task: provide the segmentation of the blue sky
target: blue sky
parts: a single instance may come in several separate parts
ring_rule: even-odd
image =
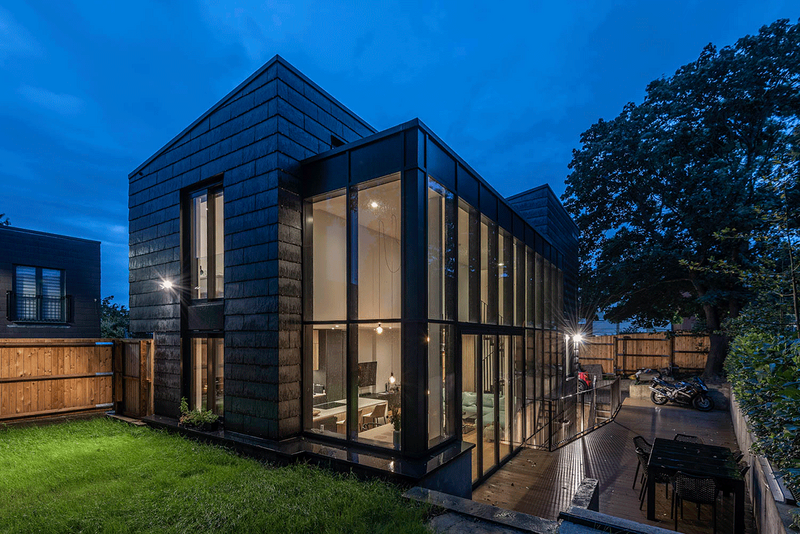
[[[578,147],[579,135],[599,118],[614,118],[627,101],[641,101],[647,83],[697,58],[703,46],[711,42],[721,47],[779,18],[798,19],[800,6],[790,1],[672,1],[450,2],[223,2],[11,2],[0,4],[0,213],[5,212],[14,226],[93,239],[102,241],[102,294],[127,305],[127,174],[275,54],[279,54],[380,131],[418,116],[506,197],[547,181],[559,196],[563,191],[572,149]]]

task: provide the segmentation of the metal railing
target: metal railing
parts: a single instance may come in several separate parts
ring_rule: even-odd
[[[58,323],[66,323],[71,321],[72,296],[68,295],[57,297],[47,297],[40,295],[20,295],[13,291],[7,291],[6,300],[7,320],[17,322]]]
[[[580,437],[613,420],[619,410],[621,404],[620,385],[620,377],[613,380],[595,380],[593,388],[580,392],[548,400],[546,405],[549,413],[547,448],[552,451]]]

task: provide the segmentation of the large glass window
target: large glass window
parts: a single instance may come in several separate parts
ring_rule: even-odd
[[[358,319],[378,319],[401,318],[401,191],[400,172],[395,174],[362,184],[357,189],[357,253]]]
[[[452,326],[436,324],[430,324],[428,342],[428,445],[432,446],[445,440],[454,434],[455,414],[455,380],[453,330]]]
[[[498,296],[499,322],[504,325],[512,325],[514,317],[513,262],[514,255],[512,243],[512,239],[509,233],[502,229],[499,230],[498,251],[498,273],[499,289]]]
[[[526,426],[525,439],[531,438],[535,433],[537,426],[536,416],[538,415],[538,407],[536,401],[536,372],[536,357],[535,336],[534,331],[528,330],[526,333],[525,358],[525,406]]]
[[[400,407],[401,373],[401,328],[399,323],[384,323],[357,324],[357,350],[358,354],[357,367],[353,369],[352,384],[357,390],[357,405],[355,409],[356,419],[349,427],[352,438],[380,446],[400,449],[400,431],[402,424]],[[346,426],[345,421],[340,421],[341,432],[345,432]],[[348,413],[353,414],[353,408],[348,407]]]
[[[533,251],[530,247],[526,247],[526,280],[525,284],[526,298],[526,317],[525,326],[531,328],[535,326],[535,301],[534,292],[536,280],[535,275],[535,255]]]
[[[523,341],[523,336],[513,336],[513,352],[512,365],[513,387],[513,446],[516,447],[522,444],[525,439],[525,420],[524,416],[525,404],[525,386],[524,361],[525,355]]]
[[[480,280],[481,266],[480,225],[477,211],[464,201],[459,201],[458,214],[458,320],[464,322],[480,322],[481,312],[480,292],[481,292]]]
[[[479,336],[464,334],[462,338],[461,370],[462,374],[462,396],[461,400],[462,440],[476,445],[472,455],[472,481],[477,480],[480,475],[478,429],[481,422],[481,401],[478,388],[477,369],[479,346]]]
[[[224,338],[191,338],[191,361],[190,408],[197,409],[211,410],[215,414],[222,415],[224,406]]]
[[[497,436],[497,403],[498,399],[497,390],[495,386],[497,354],[497,337],[483,335],[482,340],[482,357],[481,361],[482,385],[482,473],[485,473],[497,463],[496,455],[500,452],[495,447]]]
[[[512,450],[512,439],[511,426],[514,415],[511,409],[512,403],[511,391],[512,387],[511,382],[513,378],[511,371],[512,359],[512,344],[511,342],[512,336],[503,335],[498,337],[498,387],[499,395],[497,399],[498,407],[499,449],[499,460],[503,460]]]
[[[544,302],[544,289],[545,285],[544,278],[544,259],[541,255],[537,253],[536,258],[535,289],[536,308],[535,313],[536,328],[544,328],[544,311],[545,307]]]
[[[197,299],[220,298],[224,297],[224,206],[223,193],[221,189],[210,189],[197,192],[191,197],[190,221],[191,227],[191,270],[192,298]]]
[[[429,319],[446,320],[454,320],[454,300],[456,259],[455,254],[455,208],[454,195],[434,180],[429,178],[428,183],[428,305]]]
[[[346,330],[343,325],[315,325],[306,327],[312,329],[311,335],[312,345],[311,351],[312,405],[312,417],[311,430],[322,433],[337,434],[342,438],[345,434],[346,408],[346,365],[347,351]]]
[[[525,287],[526,275],[525,271],[526,265],[525,248],[521,241],[514,239],[514,311],[515,318],[514,322],[515,326],[524,326],[525,322],[525,314],[526,310],[525,305]]]
[[[312,240],[312,253],[309,259],[312,264],[312,277],[304,283],[310,284],[308,289],[311,293],[311,318],[316,321],[346,320],[346,275],[346,197],[343,190],[320,198],[313,199],[309,206]]]
[[[27,266],[16,266],[14,271],[15,279],[14,301],[15,310],[10,313],[12,320],[24,322],[68,322],[68,302],[65,291],[64,271],[55,269]]]
[[[497,225],[486,217],[482,215],[481,224],[481,291],[480,295],[481,301],[481,318],[483,323],[494,324],[498,323],[497,266]]]

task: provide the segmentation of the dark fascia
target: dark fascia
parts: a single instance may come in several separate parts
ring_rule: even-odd
[[[162,147],[130,173],[128,176],[131,180],[137,173],[169,149],[180,139],[213,113],[227,103],[250,83],[273,65],[280,64],[307,83],[371,131],[378,132],[375,128],[368,123],[314,82],[279,55],[275,56],[241,83]]]
[[[573,225],[574,229],[579,231],[579,228],[565,208],[548,183],[543,184],[511,196],[506,199],[508,201],[514,200],[528,194],[542,189],[546,189],[546,194],[551,198],[556,201],[556,204],[565,215],[572,225]]]
[[[93,240],[77,237],[63,235],[32,230],[8,226],[0,226],[0,231],[11,232],[28,235],[45,237],[89,243],[100,245],[100,241]]]
[[[458,164],[462,166],[474,176],[504,204],[538,235],[546,242],[558,250],[550,241],[533,228],[515,208],[501,195],[476,171],[418,118],[411,120],[361,139],[346,144],[303,160],[300,164],[302,166],[334,156],[378,141],[406,130],[419,129],[425,133],[449,155],[455,159]],[[557,199],[548,184],[539,187],[547,187],[552,195]],[[572,221],[567,212],[567,217]]]

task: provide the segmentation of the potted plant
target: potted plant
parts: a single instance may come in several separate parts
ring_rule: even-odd
[[[401,415],[399,410],[394,410],[392,414],[391,421],[393,425],[393,443],[395,448],[399,449],[401,445]]]
[[[179,421],[179,425],[204,431],[216,431],[219,423],[219,417],[210,410],[197,409],[189,410],[187,400],[184,396],[181,400],[180,407],[181,416]]]

